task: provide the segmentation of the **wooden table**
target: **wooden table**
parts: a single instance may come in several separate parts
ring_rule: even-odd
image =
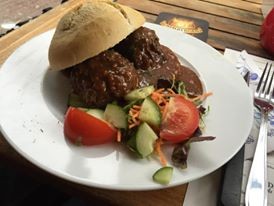
[[[238,50],[245,50],[249,53],[268,58],[272,58],[261,47],[259,41],[259,33],[263,18],[261,12],[261,0],[118,0],[118,2],[132,7],[142,12],[148,22],[154,22],[160,12],[167,12],[204,19],[209,22],[208,43],[222,53],[226,47]],[[28,174],[32,174],[33,178],[39,177],[39,181],[46,181],[60,189],[67,192],[80,195],[94,202],[94,200],[104,202],[108,205],[182,205],[187,187],[187,185],[183,185],[171,188],[155,191],[125,192],[102,190],[104,189],[91,188],[60,179],[41,170],[20,156],[5,140],[0,133],[0,155],[1,161],[5,161],[7,164],[24,171]],[[66,12],[81,2],[81,0],[71,0],[44,14],[14,31],[0,38],[0,65],[3,64],[7,57],[19,46],[33,37],[55,27],[60,17]]]

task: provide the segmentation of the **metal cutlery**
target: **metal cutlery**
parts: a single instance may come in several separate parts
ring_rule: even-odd
[[[271,70],[272,64],[267,63],[265,67],[262,75],[259,82],[254,95],[254,103],[256,107],[260,110],[262,116],[258,139],[254,156],[246,188],[245,201],[245,206],[267,206],[267,153],[267,133],[268,117],[269,113],[273,110],[274,101],[273,94],[273,81],[274,73],[272,68]]]

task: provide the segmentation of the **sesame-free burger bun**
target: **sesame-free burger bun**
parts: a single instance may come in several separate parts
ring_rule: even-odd
[[[137,11],[129,7],[107,0],[89,0],[65,14],[61,19],[58,24],[51,42],[48,55],[49,57],[50,69],[55,70],[61,70],[72,66],[82,62],[87,59],[93,57],[117,44],[131,33],[144,24],[145,18]]]

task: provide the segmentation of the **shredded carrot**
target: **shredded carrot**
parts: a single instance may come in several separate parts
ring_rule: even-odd
[[[164,119],[167,113],[168,105],[168,103],[166,103],[163,108],[162,111],[162,118]]]
[[[189,100],[193,101],[200,100],[202,101],[206,99],[207,97],[212,95],[214,93],[210,92],[206,92],[208,93],[205,93]]]
[[[128,121],[129,122],[129,126],[127,127],[132,128],[139,125],[140,123],[139,117],[141,106],[137,105],[133,105],[131,109],[130,107],[129,114],[130,117]]]
[[[137,112],[131,116],[134,118],[138,118],[138,117],[140,113],[141,112]]]
[[[167,110],[167,106],[169,102],[170,97],[172,97],[178,95],[173,90],[169,88],[170,89],[159,89],[153,92],[151,96],[151,97],[153,100],[159,107],[161,111],[163,118],[166,114]]]
[[[159,89],[153,92],[157,93],[160,93],[164,91],[166,89],[163,88],[161,88]]]
[[[161,149],[161,146],[163,143],[161,139],[158,139],[155,144],[155,150],[159,157],[160,161],[162,165],[162,166],[166,166],[167,165],[167,161],[165,156]]]
[[[176,94],[172,89],[168,88],[167,90],[172,94]]]
[[[135,109],[139,109],[138,110],[142,107],[138,105],[133,105],[134,110]]]
[[[139,122],[134,122],[136,123],[132,123],[129,125],[129,129],[133,128],[134,127],[139,125],[141,123]]]
[[[121,131],[119,129],[117,132],[117,142],[121,142]]]
[[[137,118],[132,118],[130,122],[135,123],[133,124],[138,124],[138,122],[139,122]]]

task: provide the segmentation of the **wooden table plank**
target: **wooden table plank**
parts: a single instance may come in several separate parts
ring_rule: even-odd
[[[241,22],[235,20],[231,20],[230,19],[228,23],[226,18],[219,17],[194,11],[187,10],[169,5],[163,4],[162,3],[143,0],[142,4],[139,4],[138,0],[129,0],[131,1],[123,0],[117,1],[121,3],[127,4],[138,10],[147,12],[156,16],[161,12],[171,12],[199,18],[208,20],[210,24],[208,43],[212,46],[217,48],[215,49],[223,50],[227,47],[239,50],[245,49],[250,53],[259,55],[264,57],[271,58],[261,47],[259,41],[259,35],[260,27],[255,25]],[[251,36],[255,36],[256,34],[257,38],[248,38]],[[248,34],[250,35],[244,35],[244,33]]]
[[[234,34],[224,33],[217,30],[209,30],[209,37],[207,43],[214,47],[215,48],[220,50],[224,50],[226,48],[230,48],[241,51],[242,50],[246,50],[248,53],[266,58],[270,59],[274,58],[265,52],[265,51],[261,46],[259,41],[247,38],[243,38]]]
[[[208,2],[197,0],[186,0],[182,1],[174,0],[167,0],[169,1],[163,0],[150,0],[152,1],[159,2],[167,4],[186,9],[200,12],[217,16],[225,17],[231,19],[237,20],[243,22],[259,25],[261,25],[263,19],[261,14],[257,14],[252,12],[242,10],[230,7],[230,8],[227,7],[223,5],[211,3],[212,2]],[[131,0],[127,1],[130,2]]]
[[[241,0],[243,1],[251,3],[255,3],[261,5],[262,4],[262,0]]]
[[[239,35],[248,37],[256,39],[259,39],[259,34],[260,26],[242,22],[235,20],[222,17],[204,13],[202,12],[176,7],[169,5],[157,2],[150,1],[146,0],[142,0],[142,4],[139,3],[139,0],[118,0],[120,3],[128,5],[138,10],[157,15],[161,12],[166,12],[184,15],[198,18],[203,19],[208,21],[209,23],[210,28],[215,29],[222,31],[228,32],[232,32]],[[170,0],[173,1],[175,0]]]
[[[225,33],[217,30],[211,29],[209,29],[208,38],[207,44],[208,43],[209,44],[216,49],[220,51],[224,51],[225,48],[232,48],[240,51],[244,49],[249,53],[260,56],[272,59],[271,58],[263,49],[260,45],[260,41],[248,38],[229,33]],[[143,14],[147,20],[151,22],[155,22],[157,15],[155,15],[143,13]]]
[[[231,0],[227,1],[221,0],[201,0],[199,1],[210,2],[215,4],[224,5],[222,6],[230,7],[243,10],[246,11],[253,12],[259,14],[261,14],[261,5],[259,4],[251,3],[246,1],[236,0]]]
[[[25,1],[19,0],[1,0],[0,3],[1,12],[0,13],[0,25],[6,24],[6,23],[15,25],[16,23],[23,22],[27,21],[34,17],[41,15],[44,8],[45,9],[51,7],[55,7],[60,4],[61,0],[23,0]],[[9,30],[9,28],[5,28],[5,26],[0,26],[0,34],[3,34]]]

